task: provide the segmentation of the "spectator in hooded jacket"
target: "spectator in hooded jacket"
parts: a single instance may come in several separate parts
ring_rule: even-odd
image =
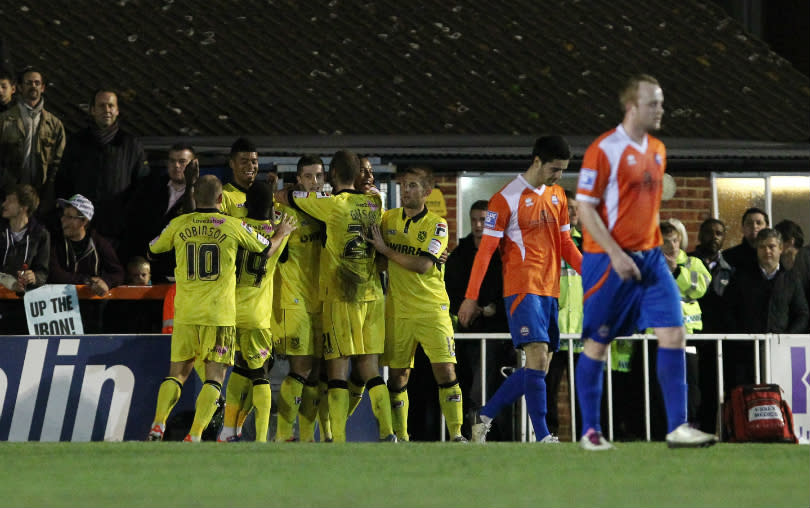
[[[0,253],[2,260],[0,267],[0,283],[8,289],[20,294],[44,284],[48,277],[50,249],[50,236],[48,230],[33,217],[39,203],[39,197],[34,187],[28,184],[19,184],[11,188],[2,204],[2,220],[0,220]],[[5,300],[0,307],[0,326],[5,334],[27,334],[26,318],[22,302],[18,300]]]
[[[124,270],[111,243],[104,237],[89,226],[94,214],[94,207],[91,201],[81,194],[77,194],[68,199],[57,199],[57,206],[63,210],[60,217],[61,231],[55,231],[51,249],[49,283],[86,284],[96,296],[105,296],[111,288],[122,284],[124,280]],[[83,302],[81,307],[85,333],[96,333],[102,331],[101,318],[105,305],[98,303]]]

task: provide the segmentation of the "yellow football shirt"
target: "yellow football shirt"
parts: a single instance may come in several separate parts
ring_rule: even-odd
[[[293,207],[276,204],[277,213],[285,213],[296,218],[297,227],[289,236],[285,251],[281,256],[275,273],[276,297],[280,309],[289,309],[302,308],[311,313],[321,311],[321,303],[319,299],[319,265],[324,236],[324,224],[320,221]]]
[[[381,232],[386,245],[399,252],[414,256],[426,256],[435,263],[426,273],[422,274],[409,270],[394,262],[388,262],[389,284],[389,295],[397,315],[412,317],[418,315],[449,311],[449,301],[444,282],[443,265],[436,264],[438,259],[447,246],[448,240],[448,227],[444,219],[426,208],[414,217],[407,217],[403,208],[386,211],[382,218]]]
[[[236,258],[239,245],[251,252],[262,252],[269,247],[270,242],[238,219],[224,215],[214,209],[198,209],[197,211],[174,218],[158,236],[150,242],[149,250],[153,253],[160,253],[174,249],[176,260],[175,276],[177,285],[175,301],[175,323],[217,326],[236,326],[235,296],[236,278]]]
[[[380,196],[376,194],[366,194],[353,190],[345,190],[335,193],[296,191],[292,193],[294,204],[304,212],[326,224],[326,243],[320,259],[320,297],[322,301],[367,302],[382,298],[382,290],[380,280],[374,262],[376,252],[373,246],[365,240],[363,234],[369,235],[370,224],[380,224],[382,205]]]
[[[234,217],[243,218],[247,216],[247,209],[245,205],[246,199],[246,190],[231,183],[229,183],[223,186],[221,210],[223,213]]]
[[[236,261],[236,324],[237,328],[259,329],[270,328],[272,320],[273,282],[278,260],[289,237],[283,239],[276,252],[268,259],[262,252],[251,252],[240,246],[238,250]],[[270,220],[262,221],[245,217],[244,222],[261,236],[268,240],[275,234],[274,227]]]

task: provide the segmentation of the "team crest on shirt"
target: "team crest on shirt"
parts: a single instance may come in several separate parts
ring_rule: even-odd
[[[438,223],[435,229],[434,236],[441,237],[445,237],[447,234],[447,225],[443,223]]]
[[[296,350],[300,349],[300,338],[296,337],[291,339],[290,344],[291,349]]]
[[[434,238],[430,242],[428,248],[428,252],[434,256],[438,257],[441,251],[442,246],[440,241]]]
[[[529,335],[529,327],[524,325],[525,326],[521,326],[519,334],[524,337]]]
[[[419,242],[423,242],[425,239],[427,235],[428,234],[424,231],[419,231],[417,235],[417,239]]]
[[[558,205],[559,203],[559,201],[556,195],[552,195],[551,201],[553,205]]]
[[[498,216],[497,212],[491,211],[488,210],[486,216],[485,220],[484,227],[488,229],[494,229],[497,221]]]
[[[605,338],[609,335],[610,329],[608,325],[603,325],[599,327],[598,332],[597,332],[600,337]]]
[[[534,201],[532,197],[528,197],[524,200],[524,204],[526,207],[530,207],[534,205]]]
[[[627,158],[626,159],[627,164],[631,166],[636,164],[637,162],[635,156],[632,154],[628,154]]]
[[[585,190],[593,190],[597,175],[597,170],[583,168],[580,172],[578,180],[578,187]]]

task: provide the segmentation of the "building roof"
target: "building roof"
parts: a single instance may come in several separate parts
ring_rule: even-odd
[[[39,0],[0,7],[0,32],[14,66],[36,65],[47,74],[47,108],[62,118],[69,132],[83,127],[92,90],[105,85],[119,89],[122,120],[128,130],[142,136],[234,137],[239,136],[312,138],[350,136],[419,139],[449,139],[468,136],[532,138],[543,131],[590,138],[616,125],[621,116],[615,91],[630,73],[649,72],[663,84],[667,111],[661,137],[805,144],[810,138],[810,80],[710,2],[657,0],[462,1],[333,0],[329,1],[256,0],[201,2],[190,0]]]

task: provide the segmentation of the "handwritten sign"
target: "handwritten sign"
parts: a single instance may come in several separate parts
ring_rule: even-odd
[[[80,335],[84,333],[82,320],[79,310],[79,301],[75,285],[67,284],[49,284],[25,293],[24,302],[29,333],[31,335]]]

